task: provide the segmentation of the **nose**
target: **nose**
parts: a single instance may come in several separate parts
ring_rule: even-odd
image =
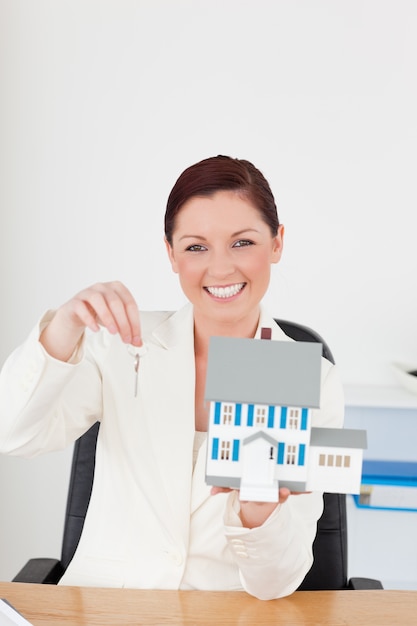
[[[209,265],[207,269],[208,274],[211,278],[219,280],[224,280],[229,277],[235,272],[235,267],[231,255],[226,252],[222,251],[212,251],[210,258]]]

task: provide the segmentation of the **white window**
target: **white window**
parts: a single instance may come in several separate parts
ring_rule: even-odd
[[[222,408],[223,421],[223,425],[230,425],[232,424],[233,414],[233,405],[231,404],[224,404]]]
[[[221,460],[229,460],[230,458],[230,441],[222,441],[221,444],[221,451],[220,456]]]
[[[288,424],[288,428],[298,430],[300,426],[300,411],[301,410],[293,408],[289,410]]]
[[[255,414],[255,425],[258,426],[264,426],[266,422],[266,408],[264,407],[256,407]]]
[[[297,446],[295,445],[288,445],[287,448],[287,459],[286,461],[287,465],[295,465],[296,461],[296,456]]]
[[[322,467],[328,466],[326,467],[346,468],[350,468],[351,464],[351,456],[349,455],[320,454],[319,456],[318,465]]]

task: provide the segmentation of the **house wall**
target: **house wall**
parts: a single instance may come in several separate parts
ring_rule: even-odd
[[[319,448],[311,447],[310,452],[308,476],[309,476],[306,487],[307,490],[314,490],[341,493],[358,493],[360,485],[363,451],[358,449],[338,448]],[[346,456],[350,457],[350,468],[336,467],[320,467],[319,460],[321,454],[337,456]]]
[[[284,463],[283,465],[276,465],[275,470],[275,477],[281,482],[286,481],[305,482],[307,478],[307,469],[308,457],[309,453],[307,452],[304,466],[294,465],[288,465]]]
[[[296,407],[272,407],[274,411],[273,427],[268,425],[267,415],[269,407],[263,405],[250,405],[243,403],[238,408],[240,425],[235,425],[237,405],[231,402],[212,402],[210,405],[208,443],[207,474],[212,477],[216,476],[237,478],[242,476],[242,462],[247,438],[257,433],[263,432],[274,440],[274,474],[276,479],[283,480],[305,481],[310,434],[311,411],[307,409],[300,409]],[[301,430],[301,416],[299,420],[299,429],[289,428],[290,413],[291,409],[305,412],[305,421]],[[287,448],[289,444],[296,445],[296,462],[293,466],[286,464]],[[256,425],[256,411],[257,407],[265,409],[266,417],[264,425]],[[230,457],[228,461],[221,458],[221,444],[224,440],[229,442]],[[230,415],[230,424],[223,424],[223,409],[225,405],[232,408]],[[304,466],[298,466],[299,445],[305,446]],[[232,454],[233,446],[235,441],[239,442],[239,457],[234,459]],[[279,454],[280,446],[283,446],[284,463],[279,462]],[[213,446],[217,452],[217,459],[212,458]],[[251,406],[253,417],[249,426],[249,416]],[[281,413],[287,417],[281,423]],[[286,428],[281,427],[284,423]]]

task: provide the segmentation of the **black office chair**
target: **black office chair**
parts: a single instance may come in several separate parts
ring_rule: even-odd
[[[96,443],[100,423],[96,423],[81,437],[75,442],[66,510],[61,559],[43,558],[30,559],[12,581],[16,582],[57,584],[72,559],[80,538],[90,498],[94,472]],[[324,493],[324,510],[317,527],[317,533],[313,546],[314,562],[298,590],[371,589],[382,589],[381,581],[365,578],[355,578],[347,579],[347,529],[346,496],[342,494]],[[296,340],[322,343],[323,356],[334,364],[334,359],[329,347],[319,334],[306,326],[282,320],[276,319],[277,323],[287,335]]]

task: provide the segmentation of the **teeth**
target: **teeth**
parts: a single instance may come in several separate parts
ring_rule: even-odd
[[[237,283],[237,284],[224,287],[206,287],[207,291],[214,296],[220,298],[228,298],[233,296],[240,292],[243,287],[245,283]]]

